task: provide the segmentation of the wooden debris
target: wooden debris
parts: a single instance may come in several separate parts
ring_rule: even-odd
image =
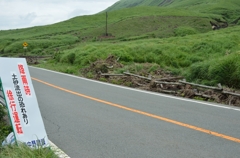
[[[171,94],[177,94],[177,92],[175,91],[166,90],[158,89],[158,92],[166,93]]]
[[[124,76],[124,74],[111,74],[101,73],[101,76]]]
[[[199,93],[195,93],[196,96],[199,96],[205,98],[211,99],[212,97],[209,95],[207,95]]]
[[[226,94],[236,96],[240,97],[240,94],[230,92],[224,91],[221,93]]]
[[[145,79],[149,81],[151,81],[153,79],[146,77],[134,74],[128,72],[124,72],[124,74],[136,77],[143,79]]]
[[[182,83],[174,82],[168,82],[158,81],[154,81],[155,83],[160,84],[174,85],[184,85]]]
[[[169,78],[164,78],[156,79],[156,81],[171,81],[176,80],[183,79],[183,77],[167,77]]]
[[[194,86],[200,87],[203,88],[211,89],[221,91],[223,90],[223,88],[215,87],[203,85],[192,83],[184,81],[179,80],[180,83],[187,84]]]

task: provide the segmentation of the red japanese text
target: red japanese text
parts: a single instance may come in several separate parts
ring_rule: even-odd
[[[15,100],[13,94],[11,90],[7,90],[7,95],[9,102],[13,118],[14,125],[16,130],[18,134],[23,134],[22,126],[21,125],[19,115],[16,109],[16,105]]]
[[[22,64],[18,64],[18,68],[20,73],[23,85],[25,93],[27,96],[31,96],[31,92],[30,87],[29,87],[27,78],[24,67]]]

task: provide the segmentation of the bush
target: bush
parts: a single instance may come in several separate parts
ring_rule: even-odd
[[[199,32],[193,28],[189,27],[179,27],[175,29],[174,32],[175,36],[184,36],[189,35],[196,34]]]
[[[206,42],[202,42],[198,43],[197,42],[194,46],[193,44],[192,51],[192,52],[197,53],[201,52],[202,53],[203,52],[205,54],[211,53],[213,51],[212,48],[211,44]]]
[[[181,67],[188,67],[193,63],[191,61],[187,60],[182,60],[178,62],[178,65]]]
[[[159,69],[160,69],[160,66],[156,64],[155,64],[151,66],[148,71],[149,73],[154,72]]]
[[[210,65],[210,63],[206,62],[200,62],[202,63],[197,63],[192,65],[190,68],[189,73],[187,75],[187,79],[191,81],[196,80],[202,80],[207,79],[209,78],[208,73]]]
[[[190,67],[189,72],[187,72],[187,79],[191,81],[195,81],[209,85],[213,85],[219,83],[220,83],[229,87],[234,88],[240,88],[240,56],[235,54],[230,55],[207,62],[203,62],[194,64]]]
[[[4,117],[6,114],[5,110],[4,112],[4,108],[0,103],[0,122],[2,122]]]
[[[31,51],[32,54],[38,54],[39,55],[42,51],[42,49],[41,48],[37,48]]]
[[[4,122],[0,122],[0,143],[2,143],[2,142],[8,135],[8,134],[12,132],[12,127],[8,125]]]
[[[212,66],[209,73],[210,73],[210,78],[214,79],[218,82],[222,84],[229,86],[227,87],[240,88],[240,57],[236,55],[229,55],[226,57],[221,58],[218,62],[217,60],[213,66],[212,64]]]
[[[59,53],[55,53],[53,57],[53,58],[56,62],[60,62],[61,56],[61,54]]]
[[[7,115],[5,111],[5,108],[4,107],[0,105],[0,143],[4,140],[7,135],[12,131],[12,127],[6,124],[5,120],[4,122],[4,117]]]
[[[153,53],[146,53],[146,62],[150,63],[154,63],[155,61],[156,56],[155,58],[156,55]]]
[[[133,60],[132,56],[127,53],[121,53],[120,56],[121,61],[129,62],[133,61]]]
[[[92,72],[88,72],[86,75],[87,78],[92,79],[94,76]]]
[[[67,67],[67,68],[62,70],[63,73],[73,74],[77,72],[76,71],[75,69],[71,67]]]
[[[72,64],[74,63],[76,55],[74,54],[76,53],[72,53],[67,56],[69,62]]]

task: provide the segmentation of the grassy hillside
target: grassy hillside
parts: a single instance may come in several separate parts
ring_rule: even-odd
[[[80,70],[90,66],[95,60],[107,58],[110,54],[120,58],[119,62],[124,65],[122,68],[114,70],[115,74],[132,68],[136,64],[151,63],[154,68],[149,67],[149,73],[155,69],[156,65],[177,75],[181,75],[192,81],[209,85],[215,85],[219,82],[230,87],[240,88],[240,65],[239,61],[240,41],[240,25],[231,24],[228,28],[215,31],[212,31],[209,21],[213,21],[217,19],[232,21],[238,17],[239,0],[231,0],[226,2],[219,0],[212,0],[199,2],[195,0],[172,0],[165,1],[143,0],[127,1],[121,0],[107,10],[114,10],[108,13],[108,36],[105,35],[105,27],[106,21],[104,12],[94,15],[77,17],[58,23],[52,25],[5,31],[0,31],[0,56],[17,56],[25,54],[30,56],[51,55],[52,59],[41,62],[38,66],[78,75],[82,75]],[[26,41],[29,45],[27,51],[23,50],[22,43]],[[87,76],[91,78],[95,72],[89,72]],[[124,7],[124,9],[119,8]]]
[[[94,62],[99,59],[106,59],[110,54],[120,58],[119,62],[121,62],[124,66],[123,68],[115,70],[115,73],[121,73],[130,69],[131,65],[149,63],[170,71],[174,74],[184,76],[187,80],[199,83],[203,83],[209,85],[216,85],[217,83],[221,83],[230,87],[240,88],[240,62],[239,64],[240,56],[240,36],[235,33],[240,31],[240,27],[234,27],[223,30],[201,34],[198,34],[183,36],[160,39],[159,38],[117,42],[98,42],[82,44],[75,48],[63,51],[55,55],[53,60],[46,63],[41,64],[41,67],[50,68],[58,71],[80,75],[79,70],[82,68],[90,66]],[[95,75],[93,71],[88,73],[90,78]],[[152,71],[150,66],[149,68],[149,74]],[[181,28],[178,32],[182,32]],[[134,71],[137,73],[139,69]]]
[[[12,55],[25,52],[22,48],[22,43],[25,41],[29,43],[28,52],[32,54],[48,54],[57,48],[60,49],[65,49],[75,44],[85,42],[100,40],[105,33],[105,13],[95,15],[78,17],[59,23],[51,25],[6,31],[0,31],[0,52],[3,55]],[[119,10],[109,13],[108,24],[108,33],[115,37],[114,40],[127,40],[131,37],[137,38],[148,38],[157,37],[164,38],[174,36],[174,30],[180,27],[189,27],[191,33],[200,33],[210,31],[211,29],[209,21],[213,15],[205,14],[197,14],[193,12],[187,12],[183,10],[165,9],[160,9],[157,7],[138,7],[136,8]]]
[[[240,10],[240,1],[238,0],[227,0],[229,1],[223,0],[200,0],[202,1],[196,0],[130,0],[132,1],[126,0],[121,0],[117,2],[112,6],[106,9],[105,11],[110,11],[117,10],[125,8],[130,8],[138,6],[158,6],[161,8],[165,8],[184,9],[190,11],[194,11],[200,13],[210,13],[218,15],[222,16],[221,17],[229,22],[233,22],[239,18],[240,18],[239,14]]]

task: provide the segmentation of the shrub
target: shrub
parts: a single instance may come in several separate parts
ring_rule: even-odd
[[[160,66],[156,64],[155,64],[151,66],[148,71],[150,73],[155,71],[161,68],[160,67]]]
[[[86,75],[87,78],[92,79],[94,76],[92,72],[88,72]]]
[[[153,53],[147,53],[146,56],[146,62],[150,63],[154,63],[155,61],[155,56],[157,56]]]
[[[73,74],[77,71],[73,68],[66,67],[68,68],[64,69],[64,71],[62,72],[70,74]]]
[[[193,45],[192,50],[192,52],[197,52],[195,53],[203,52],[205,53],[203,54],[212,52],[212,49],[211,44],[210,44],[206,42],[201,42],[199,43],[195,43],[197,44]]]
[[[135,67],[135,72],[139,72],[143,70],[144,69],[143,65],[140,64],[136,64]]]
[[[98,79],[103,82],[107,82],[107,79],[102,77]]]
[[[121,61],[129,62],[133,61],[132,55],[131,57],[128,53],[121,53],[120,56]]]
[[[196,34],[199,32],[193,28],[189,27],[179,27],[175,29],[174,32],[175,36],[184,36],[189,35]]]
[[[33,50],[30,52],[33,54],[39,54],[43,51],[42,50],[41,48],[37,48]]]
[[[187,73],[187,79],[191,81],[194,80],[198,79],[199,80],[207,79],[209,78],[208,73],[210,65],[210,63],[206,62],[200,62],[202,63],[197,63],[192,65],[190,68],[189,73]]]
[[[5,120],[4,122],[4,117],[7,115],[5,111],[5,109],[1,104],[0,106],[0,143],[4,140],[7,135],[12,131],[12,127],[6,124]]]
[[[132,82],[124,82],[124,86],[131,87],[132,87]]]
[[[61,56],[61,54],[59,53],[55,53],[53,59],[55,59],[55,61],[60,62]]]
[[[72,64],[74,63],[76,55],[74,54],[76,53],[70,53],[67,57],[69,62]]]
[[[204,58],[203,57],[195,56],[190,56],[186,58],[186,59],[192,63],[200,62],[204,61]]]
[[[211,66],[210,72],[210,77],[218,82],[228,86],[228,87],[239,88],[240,88],[240,57],[237,55],[229,55],[222,58],[215,62],[214,62],[215,64]]]
[[[7,137],[10,132],[11,134],[12,128],[12,127],[3,122],[0,122],[0,142],[1,142]]]
[[[192,64],[191,61],[187,60],[180,60],[178,63],[179,66],[182,67],[188,67]]]
[[[236,88],[240,88],[240,65],[239,60],[240,62],[240,56],[238,55],[233,54],[207,62],[203,62],[194,64],[190,67],[189,72],[187,72],[187,79],[191,81],[196,81],[209,85],[213,85],[219,83],[220,83],[229,87]]]
[[[0,121],[2,122],[4,117],[6,114],[5,110],[4,112],[4,108],[0,103]]]

